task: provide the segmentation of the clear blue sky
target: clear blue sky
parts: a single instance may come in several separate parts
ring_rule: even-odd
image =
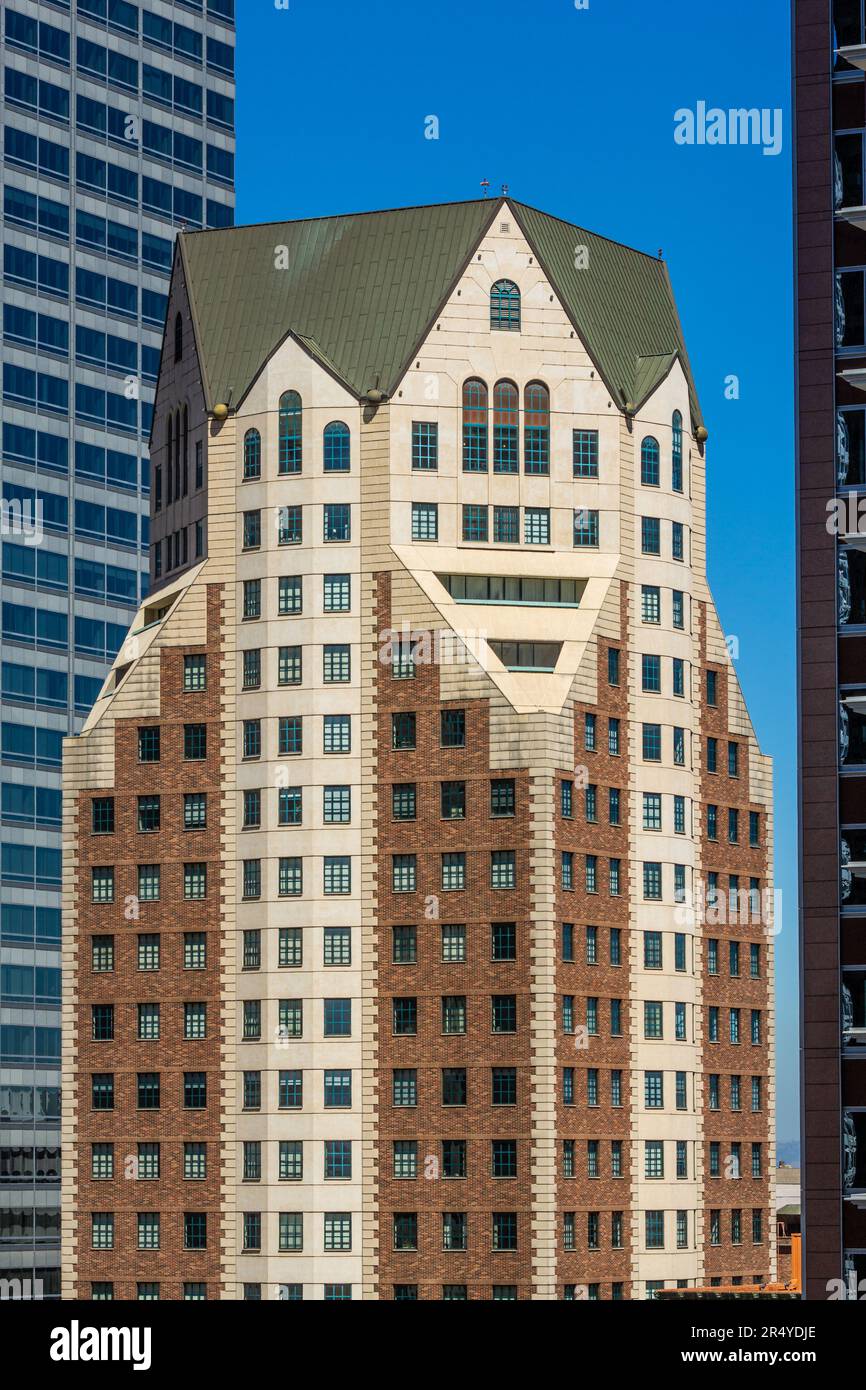
[[[494,193],[505,181],[516,198],[653,254],[664,248],[709,431],[709,575],[723,627],[740,642],[737,668],[763,749],[776,759],[776,871],[785,909],[778,964],[779,1141],[798,1135],[797,1061],[796,723],[789,4],[784,0],[730,0],[721,7],[684,0],[589,0],[589,9],[577,10],[573,0],[440,0],[435,5],[416,0],[292,0],[281,10],[270,0],[238,0],[238,223],[475,198],[485,177]],[[751,147],[679,146],[674,141],[674,112],[704,100],[709,107],[784,109],[784,145],[776,158]],[[425,117],[439,117],[440,140],[424,139]],[[739,377],[740,399],[725,399],[725,378]]]

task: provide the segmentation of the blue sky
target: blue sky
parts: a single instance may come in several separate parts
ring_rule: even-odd
[[[593,0],[582,10],[571,0],[440,0],[436,5],[393,0],[290,0],[286,9],[269,0],[238,0],[238,223],[475,198],[485,177],[494,193],[506,182],[516,198],[653,254],[664,248],[709,431],[709,577],[725,632],[738,639],[737,668],[762,746],[776,761],[776,875],[783,894],[783,926],[778,942],[779,1141],[797,1138],[797,1054],[796,720],[789,4],[784,0],[730,0],[723,6],[696,5],[694,0]],[[783,151],[773,158],[754,146],[682,146],[674,142],[674,112],[703,101],[710,107],[783,109]],[[439,140],[424,139],[425,117],[439,117]],[[725,399],[728,377],[739,379],[739,399]]]

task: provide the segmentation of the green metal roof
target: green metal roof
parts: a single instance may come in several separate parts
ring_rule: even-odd
[[[505,200],[499,198],[181,234],[179,240],[204,374],[207,406],[230,399],[237,408],[272,352],[291,334],[357,397],[376,386],[387,396],[393,392]],[[617,403],[641,404],[679,355],[690,381],[694,421],[701,422],[677,314],[664,263],[509,199],[508,203]],[[575,247],[588,247],[589,267],[575,269]]]

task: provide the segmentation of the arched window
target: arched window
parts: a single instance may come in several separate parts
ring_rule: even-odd
[[[243,469],[243,476],[245,480],[259,479],[261,475],[261,437],[258,429],[252,428],[246,431],[244,438]]]
[[[521,301],[520,292],[516,284],[507,280],[500,280],[493,285],[490,298],[490,324],[492,329],[519,331],[521,326]]]
[[[485,383],[477,379],[469,379],[464,383],[463,392],[463,470],[471,472],[486,472],[488,467],[488,391]]]
[[[658,441],[653,436],[648,436],[643,439],[641,446],[641,483],[645,486],[658,487],[660,483],[660,449]]]
[[[174,490],[176,499],[181,497],[181,445],[182,441],[181,428],[181,413],[179,407],[175,413],[174,468]]]
[[[293,390],[284,393],[280,399],[279,412],[279,449],[278,470],[280,474],[299,473],[302,467],[302,405],[300,395]]]
[[[548,388],[542,382],[533,382],[526,385],[524,397],[525,423],[524,458],[524,469],[527,474],[549,474],[549,438],[550,406]]]
[[[672,418],[672,487],[674,491],[683,492],[683,417],[679,411],[675,411]]]
[[[182,360],[183,352],[183,322],[181,313],[179,311],[176,315],[174,325],[174,359],[177,363]]]
[[[182,488],[182,492],[185,497],[188,493],[189,489],[188,464],[188,438],[189,434],[188,423],[188,407],[184,404],[182,418],[182,426],[183,430],[182,439],[182,475],[183,481]]]
[[[350,472],[350,432],[348,427],[343,421],[333,421],[326,426],[324,432],[324,472]]]
[[[493,409],[493,473],[517,473],[519,469],[519,391],[515,384],[506,380],[501,380],[494,386]]]
[[[166,428],[166,448],[165,463],[166,485],[166,504],[171,503],[173,494],[172,487],[173,453],[173,415],[169,411]]]

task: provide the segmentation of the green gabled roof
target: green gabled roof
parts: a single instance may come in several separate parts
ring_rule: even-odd
[[[508,204],[619,407],[629,402],[639,407],[679,357],[689,381],[694,422],[702,421],[666,267],[662,261],[616,243],[508,198],[435,205],[183,234],[179,238],[200,352],[208,407],[227,399],[237,408],[272,352],[291,334],[358,397],[375,387],[390,396],[504,203]],[[587,247],[588,266],[576,269],[576,248]]]

